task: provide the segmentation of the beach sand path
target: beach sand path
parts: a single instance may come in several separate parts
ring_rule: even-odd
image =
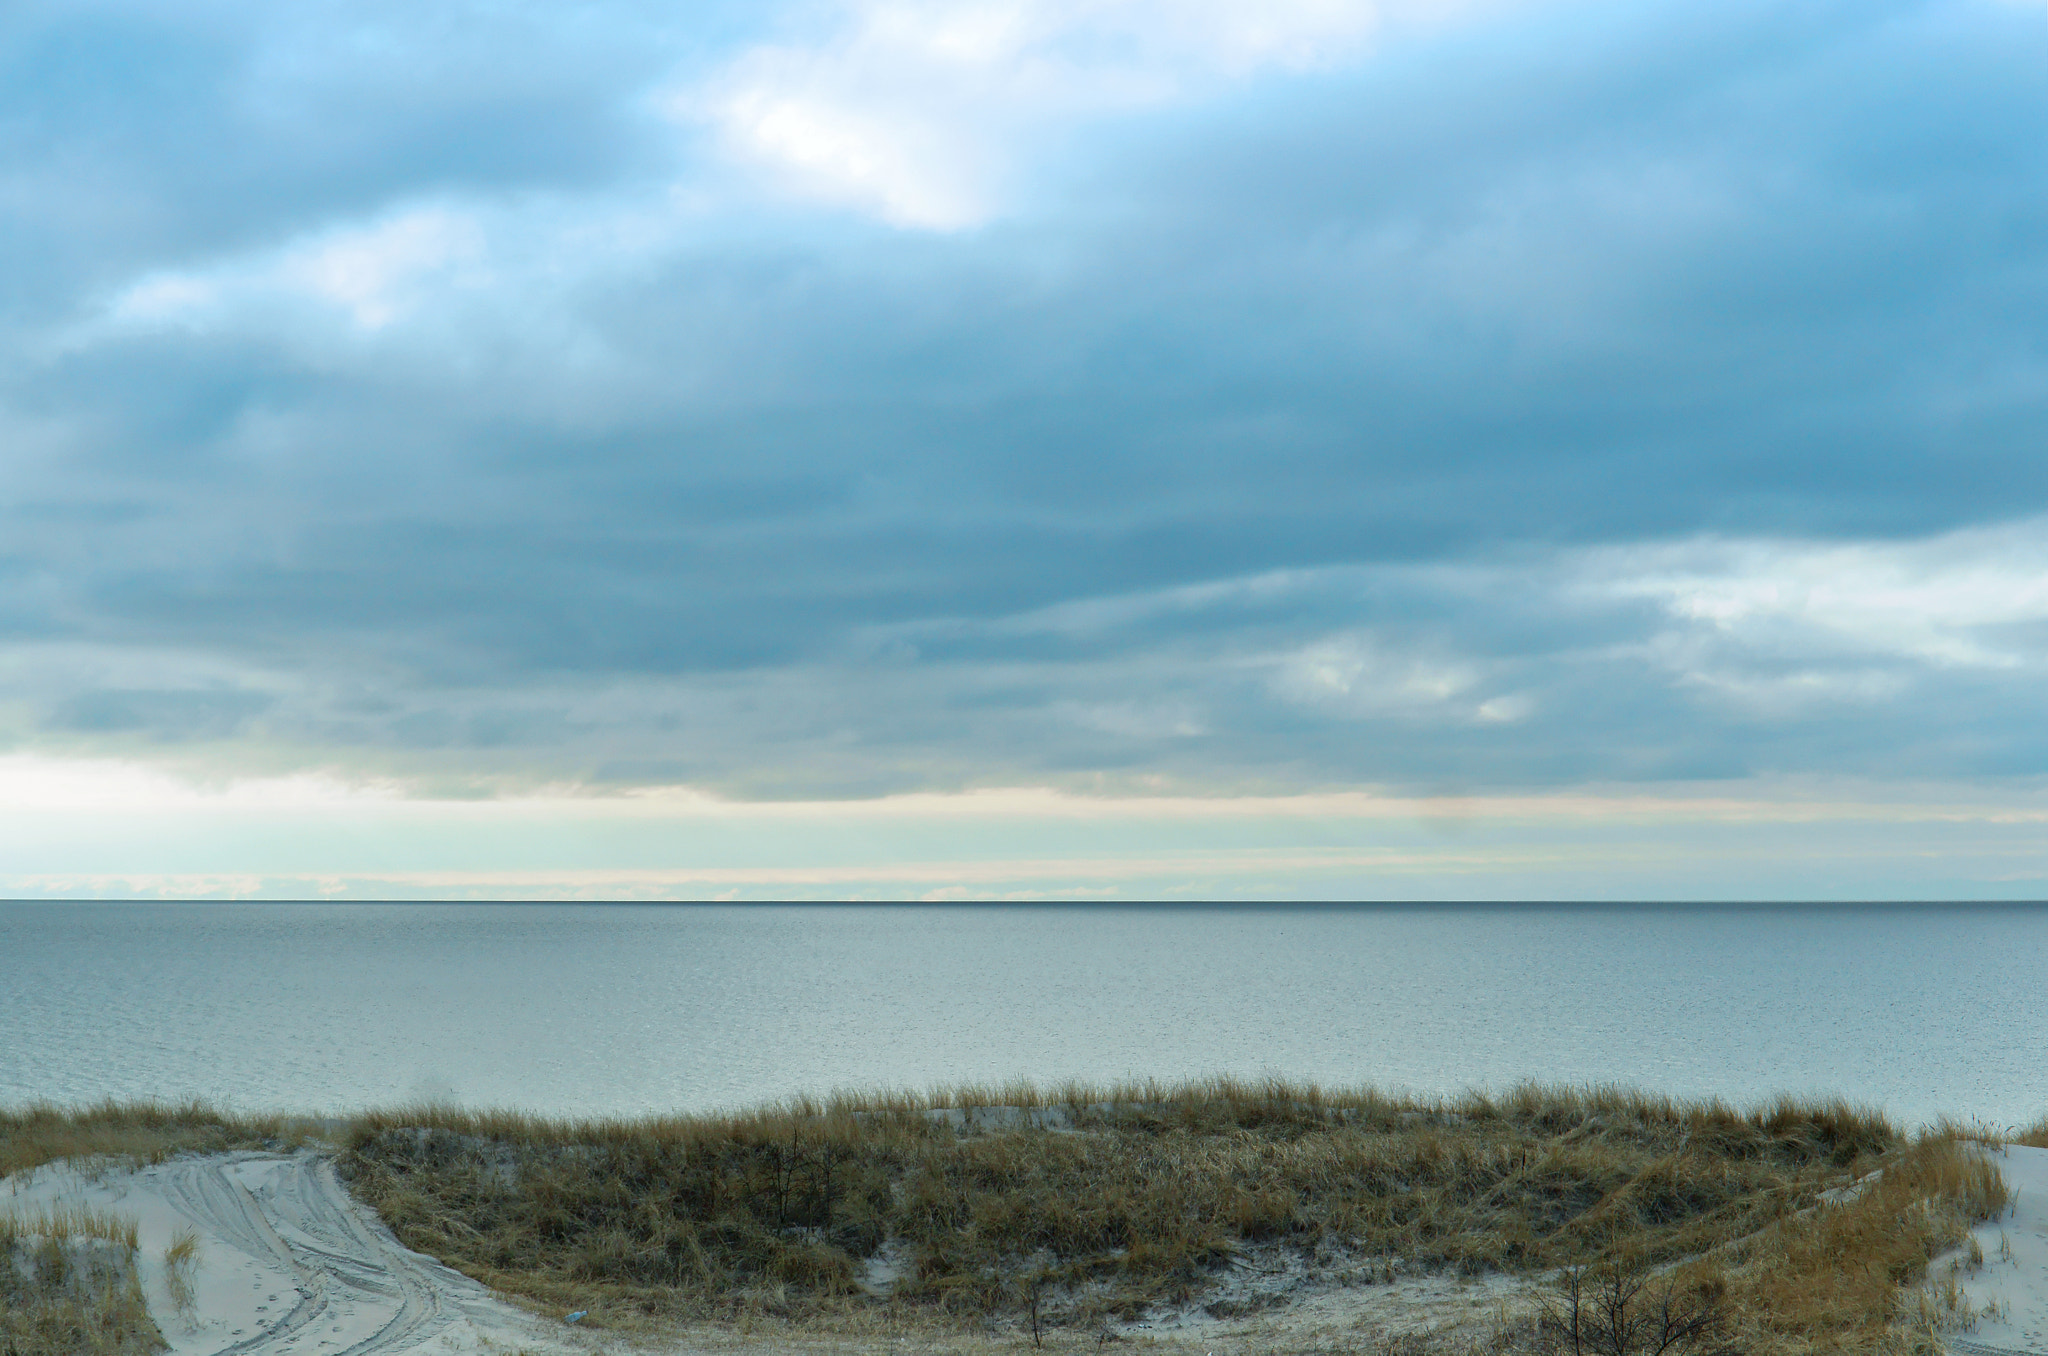
[[[591,1352],[592,1340],[560,1323],[538,1318],[499,1299],[478,1283],[398,1243],[374,1213],[348,1196],[328,1155],[309,1150],[291,1154],[250,1152],[179,1158],[133,1170],[60,1163],[0,1183],[0,1209],[32,1214],[57,1205],[81,1205],[137,1221],[140,1271],[151,1311],[175,1356],[444,1356],[470,1352],[525,1353],[541,1356]],[[186,1305],[177,1302],[164,1252],[182,1231],[198,1239]]]
[[[2048,1148],[2009,1146],[1991,1152],[2010,1193],[2008,1208],[2001,1217],[1977,1227],[1971,1235],[1984,1259],[1980,1266],[1970,1263],[1968,1244],[1937,1259],[1929,1268],[1929,1279],[1939,1284],[1952,1268],[1976,1317],[1969,1328],[1947,1336],[1950,1346],[1971,1356],[2006,1356],[2010,1353],[2048,1354]]]

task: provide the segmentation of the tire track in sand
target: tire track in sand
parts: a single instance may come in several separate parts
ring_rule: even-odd
[[[576,1349],[546,1326],[450,1268],[402,1246],[371,1210],[348,1195],[328,1154],[309,1149],[291,1155],[247,1152],[174,1159],[131,1173],[83,1177],[67,1171],[37,1182],[28,1194],[83,1200],[141,1216],[147,1245],[155,1253],[180,1229],[196,1230],[201,1244],[191,1309],[155,1313],[174,1356],[407,1356],[431,1348],[436,1354],[510,1348],[549,1353]]]

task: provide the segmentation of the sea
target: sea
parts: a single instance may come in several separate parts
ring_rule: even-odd
[[[1615,1084],[1748,1106],[1783,1095],[1848,1098],[1915,1126],[1946,1116],[2003,1128],[2048,1114],[2048,908],[2025,906],[1370,905],[1353,907],[150,903],[0,903],[0,1107],[122,1099],[203,1099],[237,1110],[332,1115],[424,1100],[576,1118],[725,1111],[840,1091],[1266,1076],[1431,1096],[1524,1083]]]

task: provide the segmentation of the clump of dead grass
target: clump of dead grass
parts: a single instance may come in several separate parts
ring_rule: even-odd
[[[0,1212],[0,1339],[10,1356],[136,1356],[161,1350],[165,1344],[148,1312],[136,1266],[137,1238],[134,1222],[78,1207],[57,1206],[37,1213]]]
[[[191,1281],[200,1257],[200,1240],[195,1230],[188,1227],[177,1230],[164,1252],[164,1280],[167,1292],[178,1312],[190,1314],[197,1300]]]
[[[405,1241],[501,1288],[610,1319],[633,1314],[798,1317],[885,1304],[964,1318],[1025,1313],[1034,1297],[1075,1327],[1199,1298],[1225,1263],[1251,1249],[1331,1247],[1405,1267],[1532,1273],[1623,1256],[1661,1266],[1745,1237],[1814,1207],[1824,1191],[1865,1175],[1900,1149],[1901,1137],[1879,1114],[1840,1103],[1781,1102],[1755,1111],[1665,1099],[1616,1088],[1521,1088],[1431,1101],[1283,1083],[1215,1080],[1183,1085],[1008,1087],[794,1102],[742,1116],[570,1123],[427,1108],[364,1117],[352,1134],[343,1170]],[[968,1114],[1005,1106],[1047,1113],[1019,1119]]]
[[[2020,1129],[2011,1137],[2009,1142],[2032,1147],[2048,1148],[2048,1113],[2028,1125]]]

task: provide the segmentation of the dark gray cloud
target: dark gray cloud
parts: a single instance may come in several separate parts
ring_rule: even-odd
[[[0,15],[0,199],[11,264],[0,283],[0,306],[16,314],[48,318],[147,269],[253,248],[407,195],[590,189],[673,157],[633,108],[637,93],[678,65],[688,65],[731,21],[715,4],[695,8],[701,27],[685,33],[652,5],[359,4],[286,8],[226,0],[169,7],[125,0],[25,0]]]
[[[219,739],[237,734],[251,718],[272,704],[264,695],[246,691],[169,690],[157,691],[97,690],[77,693],[54,704],[47,724],[57,731],[97,734],[141,734],[162,740]]]
[[[20,7],[0,32],[0,211],[19,266],[0,292],[12,354],[0,372],[0,641],[14,653],[15,742],[98,748],[212,740],[232,757],[704,783],[763,794],[1159,774],[1189,785],[1504,784],[1803,773],[2034,776],[2043,609],[1923,604],[1902,632],[1867,621],[1902,579],[1942,599],[2038,587],[2026,529],[1967,534],[2048,513],[2048,140],[2048,20],[2018,4],[1544,6],[1400,44],[1348,68],[1253,81],[1206,103],[1113,120],[1038,148],[1010,211],[964,232],[909,231],[748,196],[699,134],[662,120],[658,91],[717,65],[740,20],[714,14],[690,32],[630,7],[398,7],[286,18],[222,8]],[[1771,570],[1833,570],[1853,612],[1697,603],[1776,586]],[[1957,531],[1969,568],[1915,541]],[[151,655],[177,655],[178,683],[150,678]]]

